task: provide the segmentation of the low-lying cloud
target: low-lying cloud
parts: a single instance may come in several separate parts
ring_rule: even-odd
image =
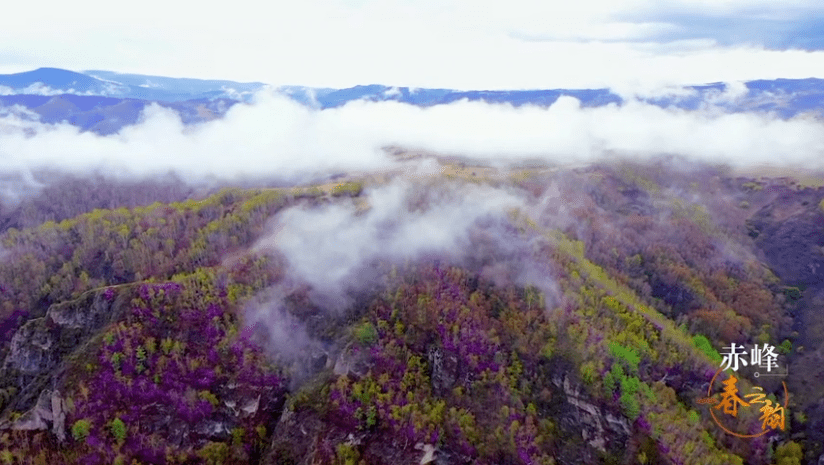
[[[350,304],[346,296],[349,291],[357,291],[376,278],[372,275],[377,263],[402,264],[428,256],[449,260],[465,260],[473,240],[472,231],[506,215],[507,211],[524,206],[524,201],[514,193],[490,187],[470,185],[459,186],[435,185],[425,188],[399,179],[390,184],[368,191],[365,198],[368,206],[340,203],[319,207],[297,206],[280,213],[276,218],[272,234],[256,244],[258,249],[275,250],[285,257],[291,277],[311,287],[314,300],[328,309],[338,311]]]
[[[557,164],[584,163],[616,156],[643,158],[663,154],[678,154],[699,160],[737,165],[768,164],[821,168],[824,151],[824,126],[819,118],[803,115],[787,121],[767,113],[725,113],[714,105],[695,111],[659,107],[637,101],[583,109],[575,98],[562,97],[548,108],[527,105],[516,108],[511,105],[464,101],[424,108],[396,102],[355,101],[339,108],[320,110],[307,108],[285,97],[267,91],[258,94],[253,105],[234,105],[224,118],[192,126],[184,126],[175,112],[152,104],[145,109],[142,120],[109,137],[83,132],[67,124],[48,125],[30,121],[13,111],[0,116],[0,175],[45,169],[60,169],[77,175],[95,170],[114,177],[146,177],[173,171],[191,183],[212,179],[230,182],[251,178],[274,178],[299,182],[342,171],[394,168],[400,164],[380,149],[392,145],[491,161],[505,162],[539,158]]]
[[[299,204],[281,212],[273,219],[270,232],[256,243],[253,250],[276,255],[283,260],[286,277],[245,310],[247,325],[255,328],[263,343],[277,359],[289,361],[294,382],[300,383],[328,350],[333,354],[340,349],[329,342],[323,343],[307,331],[306,326],[287,311],[287,299],[293,292],[305,292],[324,319],[340,318],[353,309],[358,296],[370,295],[386,283],[385,276],[393,266],[402,269],[434,260],[466,266],[493,282],[509,284],[536,279],[544,289],[554,292],[555,286],[547,275],[541,275],[531,263],[529,240],[520,236],[509,223],[507,214],[514,208],[527,207],[524,197],[509,189],[453,183],[416,184],[402,179],[397,179],[387,185],[367,190],[357,202],[344,200],[328,205]]]

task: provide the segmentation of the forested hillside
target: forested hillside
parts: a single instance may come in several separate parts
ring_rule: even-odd
[[[438,176],[397,175],[298,188],[226,189],[202,199],[172,184],[149,200],[77,181],[65,195],[65,205],[88,205],[78,211],[28,199],[6,213],[0,248],[0,463],[29,463],[502,464],[815,464],[824,454],[821,356],[824,327],[819,311],[824,289],[824,189],[802,186],[790,178],[743,178],[727,168],[668,160],[648,164],[614,163],[575,169],[522,169],[496,172],[449,165]],[[744,440],[722,431],[701,402],[721,362],[720,349],[730,344],[775,344],[788,368],[787,428]],[[735,427],[754,433],[763,429],[757,413],[741,413]],[[779,379],[762,385],[778,395]]]

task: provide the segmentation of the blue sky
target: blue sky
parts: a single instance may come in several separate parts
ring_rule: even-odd
[[[634,22],[651,21],[669,25],[668,29],[649,36],[647,40],[664,43],[681,40],[713,40],[718,46],[730,47],[746,44],[777,50],[799,49],[812,51],[824,49],[824,8],[814,2],[783,3],[779,2],[740,2],[733,8],[713,8],[700,5],[682,5],[677,8],[662,8],[652,11],[628,12],[617,16],[629,21]]]
[[[11,18],[0,32],[0,72],[16,72],[50,65],[74,70],[101,69],[135,73],[337,87],[371,83],[412,86],[496,89],[609,86],[628,91],[653,89],[671,85],[752,79],[824,77],[824,8],[817,0],[612,0],[543,1],[423,0],[310,0],[298,2],[257,2],[238,0],[211,7],[201,2],[147,0],[136,4],[128,15],[112,3],[95,0],[80,0],[72,2],[19,2],[5,8],[4,17]]]

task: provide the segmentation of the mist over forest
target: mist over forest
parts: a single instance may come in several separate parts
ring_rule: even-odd
[[[773,109],[741,109],[750,91],[738,84],[710,91],[692,108],[631,97],[596,105],[562,94],[550,104],[462,99],[432,106],[391,100],[401,89],[324,108],[301,102],[272,86],[248,91],[227,106],[214,103],[232,96],[226,80],[210,106],[197,100],[143,100],[133,121],[107,114],[91,126],[77,116],[133,101],[140,75],[100,89],[125,93],[97,107],[23,83],[49,99],[4,106],[0,118],[0,454],[2,463],[521,464],[814,464],[824,459],[824,367],[824,322],[819,311],[824,300],[824,130],[819,107],[785,114]],[[788,396],[783,427],[769,426],[756,406],[728,416],[701,399],[720,395],[722,352],[729,345],[774,345],[783,377],[753,377],[753,367],[736,373],[741,391],[758,386],[778,406]],[[698,92],[685,87],[662,89],[655,98],[681,98]],[[73,117],[47,122],[55,107]]]

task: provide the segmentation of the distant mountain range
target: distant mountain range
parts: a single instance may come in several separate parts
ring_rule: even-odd
[[[228,108],[239,102],[249,102],[254,93],[268,86],[262,82],[242,83],[224,80],[206,80],[118,73],[98,70],[77,72],[54,68],[41,68],[33,71],[0,76],[0,107],[21,106],[37,114],[27,116],[47,123],[68,122],[84,130],[104,134],[116,133],[120,128],[138,121],[140,113],[148,103],[154,102],[178,112],[185,124],[197,123],[222,116]],[[466,91],[365,85],[342,89],[283,86],[275,90],[302,104],[319,109],[335,108],[357,100],[374,101],[395,101],[423,107],[445,104],[463,100],[503,104],[549,106],[562,96],[575,97],[585,107],[596,107],[610,104],[623,105],[626,100],[609,89],[568,89],[489,91]],[[773,112],[786,119],[807,111],[824,117],[824,80],[811,78],[750,81],[734,91],[727,84],[719,83],[687,87],[676,95],[642,99],[645,103],[688,110],[695,110],[708,105],[730,112],[756,111]]]
[[[55,68],[40,68],[34,71],[5,75],[0,75],[0,94],[7,95],[18,94],[49,96],[67,94],[171,102],[201,99],[213,99],[228,98],[236,100],[243,100],[264,87],[264,83],[239,83],[230,81],[189,79],[114,73],[109,71],[85,71],[81,73]]]

